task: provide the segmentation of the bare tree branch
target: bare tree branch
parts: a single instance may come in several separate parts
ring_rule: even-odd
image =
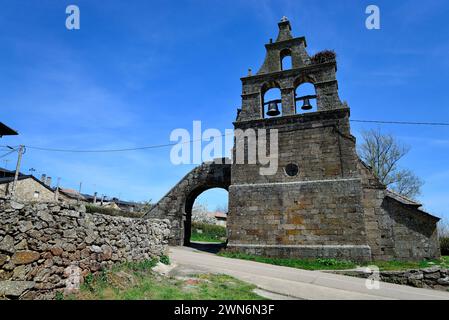
[[[391,135],[387,134],[383,134],[378,130],[371,130],[362,132],[362,136],[364,140],[363,144],[359,146],[358,150],[359,154],[363,161],[371,167],[374,173],[381,182],[395,191],[410,198],[414,198],[419,195],[423,181],[411,171],[407,169],[400,169],[398,166],[399,161],[409,152],[410,147],[401,144]]]

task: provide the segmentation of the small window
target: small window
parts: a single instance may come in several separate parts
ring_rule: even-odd
[[[285,172],[288,176],[292,177],[297,175],[299,171],[298,165],[291,163],[285,167]]]
[[[35,191],[33,195],[33,198],[38,199],[39,199],[40,194],[39,191]]]

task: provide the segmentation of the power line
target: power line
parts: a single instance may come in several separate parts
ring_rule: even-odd
[[[1,157],[0,155],[0,159],[5,157],[17,151],[17,149],[16,151],[15,149],[7,153],[2,155]]]
[[[162,144],[130,148],[106,149],[94,149],[90,150],[86,149],[73,149],[51,148],[42,147],[34,146],[26,146],[27,148],[36,150],[54,152],[79,153],[109,153],[120,152],[135,151],[152,149],[156,149],[160,148],[169,147],[180,144],[186,144],[194,142],[202,141],[202,139],[197,139],[179,143],[174,143]],[[351,122],[364,123],[392,124],[405,125],[415,125],[438,126],[449,126],[449,123],[437,122],[418,122],[396,121],[367,120],[350,119]],[[222,134],[222,135],[210,137],[213,138],[218,138],[223,137],[230,134]],[[15,150],[5,155],[0,157],[1,158],[17,150]],[[6,146],[0,146],[1,148]]]
[[[155,145],[138,147],[132,148],[107,149],[92,150],[70,149],[66,149],[50,148],[30,146],[26,146],[27,148],[32,149],[44,151],[57,152],[82,153],[105,153],[118,152],[135,151],[160,148],[174,146],[180,144],[190,144],[188,143],[203,141],[202,139],[194,139],[196,140],[191,140],[180,143],[176,142],[172,143]],[[233,134],[233,133],[229,134],[225,134],[209,137],[212,138],[218,138]]]
[[[449,126],[449,123],[426,122],[414,122],[394,121],[389,121],[369,120],[350,120],[351,122],[368,123],[390,124],[410,125],[419,125],[438,126]]]
[[[66,149],[50,148],[31,146],[26,146],[27,148],[37,150],[55,152],[59,152],[82,153],[106,153],[117,152],[136,151],[140,150],[153,149],[165,147],[176,145],[178,143],[172,143],[170,144],[164,144],[148,146],[138,147],[132,148],[110,149],[89,150],[73,149]],[[187,143],[194,142],[192,141],[188,141]]]

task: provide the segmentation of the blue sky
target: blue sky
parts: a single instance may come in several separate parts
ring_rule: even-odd
[[[247,74],[247,68],[258,70],[265,55],[264,44],[277,35],[277,23],[283,15],[289,16],[295,36],[306,36],[310,55],[324,49],[334,49],[338,56],[338,76],[341,99],[349,103],[352,119],[410,121],[449,122],[449,25],[447,21],[449,3],[443,0],[415,1],[322,1],[308,0],[280,1],[212,1],[85,1],[81,0],[13,1],[0,0],[0,120],[21,132],[19,136],[2,138],[1,144],[77,149],[104,149],[134,147],[169,143],[170,132],[177,128],[192,128],[192,120],[201,120],[203,128],[230,129],[240,102],[241,84],[239,78]],[[94,192],[134,200],[159,200],[193,165],[173,166],[169,159],[170,147],[135,152],[94,154],[54,153],[28,149],[23,160],[23,171],[33,168],[54,178],[59,177],[65,187],[76,188],[81,180],[84,192]],[[412,148],[401,164],[415,171],[425,182],[420,199],[428,210],[436,215],[449,217],[449,127],[381,125],[381,130],[392,134]],[[81,30],[70,31],[65,28],[65,7],[70,4],[78,5],[81,12]],[[370,4],[379,5],[381,12],[381,30],[365,29],[365,7]],[[212,208],[226,200],[224,192],[211,192],[209,197],[202,197]],[[352,123],[353,134],[359,138],[361,130],[378,126]],[[9,169],[13,166],[14,156],[0,160],[9,159]]]

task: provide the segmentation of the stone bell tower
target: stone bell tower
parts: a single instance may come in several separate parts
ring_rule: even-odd
[[[242,105],[234,124],[235,130],[260,132],[265,130],[269,142],[272,129],[278,130],[277,170],[273,174],[262,175],[259,170],[265,166],[257,159],[256,163],[233,163],[231,171],[231,184],[229,190],[228,249],[263,255],[286,257],[335,257],[359,260],[371,260],[371,252],[365,231],[362,182],[357,168],[358,160],[355,150],[355,139],[350,132],[349,119],[350,111],[347,105],[339,100],[336,76],[337,66],[334,52],[323,51],[310,58],[306,50],[307,45],[304,37],[293,37],[289,20],[283,17],[279,24],[279,33],[277,39],[265,45],[266,53],[265,61],[258,72],[242,78]],[[301,97],[296,96],[297,89],[306,83],[313,85],[315,93]],[[280,89],[281,97],[273,101],[266,101],[265,93],[272,88]],[[236,134],[235,144],[243,143],[246,152],[251,149],[247,146],[248,137],[238,138]],[[282,62],[286,56],[291,57],[291,69],[283,69]],[[310,101],[316,101],[316,108],[311,110]]]
[[[228,238],[227,249],[265,256],[311,258],[323,257],[356,260],[411,260],[434,259],[440,256],[437,226],[438,218],[420,209],[421,204],[387,189],[375,176],[369,167],[358,158],[355,149],[355,138],[351,135],[349,123],[350,110],[346,103],[340,101],[336,76],[337,67],[335,53],[324,50],[311,57],[307,54],[305,37],[292,37],[290,22],[285,17],[278,23],[279,33],[277,39],[266,44],[266,58],[259,71],[242,78],[242,105],[234,122],[235,132],[233,163],[205,163],[192,170],[176,185],[146,214],[145,218],[163,218],[171,221],[170,244],[175,245],[189,245],[192,207],[197,196],[207,189],[218,187],[229,190],[229,209],[227,222]],[[273,99],[269,93],[275,89],[280,95]],[[283,62],[286,58],[292,59],[290,67]],[[301,93],[306,86],[312,92]]]

